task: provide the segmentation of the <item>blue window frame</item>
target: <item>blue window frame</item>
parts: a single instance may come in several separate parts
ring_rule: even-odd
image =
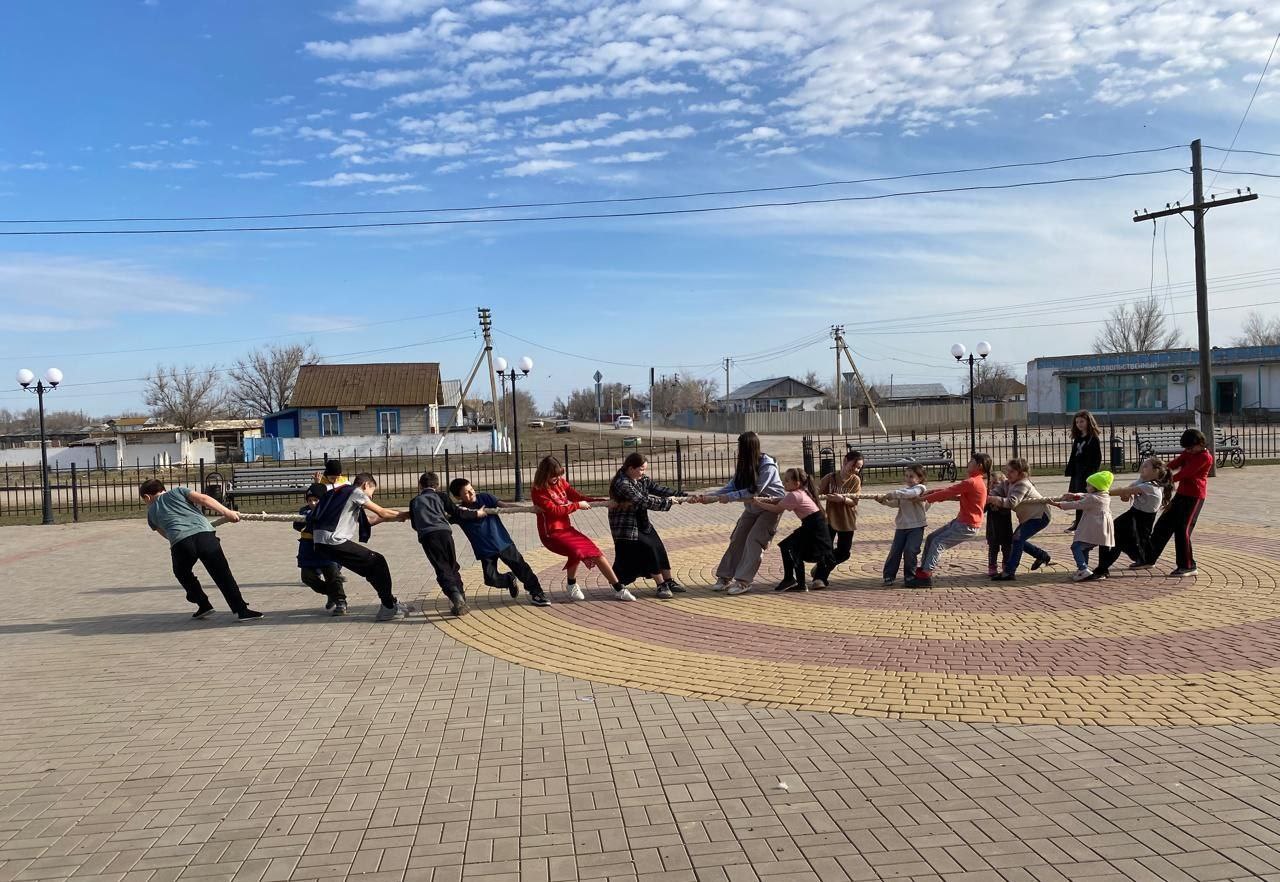
[[[1066,410],[1083,409],[1100,412],[1167,410],[1169,405],[1169,374],[1162,372],[1144,373],[1097,373],[1067,379]]]
[[[384,435],[389,434],[398,434],[400,431],[400,412],[398,408],[380,408],[376,410],[376,419],[378,434]]]
[[[339,436],[343,434],[343,423],[341,411],[318,411],[318,419],[321,436]]]

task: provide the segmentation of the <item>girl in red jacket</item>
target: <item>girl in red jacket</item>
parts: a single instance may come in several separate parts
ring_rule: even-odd
[[[1172,500],[1153,528],[1150,541],[1151,557],[1144,562],[1149,566],[1158,560],[1171,537],[1175,541],[1176,568],[1170,575],[1176,577],[1196,576],[1198,571],[1192,548],[1191,537],[1207,495],[1207,480],[1214,463],[1213,454],[1208,450],[1204,433],[1190,427],[1182,435],[1179,442],[1184,451],[1167,462],[1167,467],[1172,473],[1171,478],[1176,484],[1176,491]]]
[[[583,590],[576,584],[576,574],[580,563],[585,563],[588,568],[597,567],[615,591],[616,600],[635,601],[634,595],[620,583],[610,565],[594,542],[572,526],[570,515],[577,510],[590,510],[592,500],[580,494],[564,477],[565,470],[559,460],[552,456],[547,456],[541,461],[535,474],[531,496],[534,506],[538,509],[537,520],[538,533],[544,547],[556,554],[566,557],[567,585],[572,600],[585,600]]]
[[[913,578],[904,579],[906,587],[933,588],[932,575],[942,550],[976,537],[982,524],[991,472],[992,457],[984,453],[974,453],[968,464],[966,479],[949,487],[927,493],[920,501],[931,503],[958,498],[960,506],[957,518],[929,534],[926,540],[920,566]]]

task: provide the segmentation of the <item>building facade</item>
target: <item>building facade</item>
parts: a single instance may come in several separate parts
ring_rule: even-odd
[[[381,437],[401,435],[424,435],[438,430],[440,425],[441,382],[438,363],[386,363],[380,364],[308,365],[301,367],[288,408],[264,418],[265,435],[278,438]]]
[[[724,400],[725,410],[730,413],[767,413],[797,410],[802,411],[817,410],[825,399],[824,392],[791,377],[780,377],[756,381],[743,385],[726,396]]]
[[[1116,422],[1140,422],[1145,419],[1194,414],[1201,394],[1199,379],[1199,354],[1197,349],[1178,349],[1139,353],[1097,354],[1036,358],[1027,364],[1027,398],[1029,423],[1049,423],[1062,421],[1078,410],[1088,410]],[[1215,411],[1226,418],[1247,418],[1280,414],[1280,346],[1213,348],[1211,393]]]

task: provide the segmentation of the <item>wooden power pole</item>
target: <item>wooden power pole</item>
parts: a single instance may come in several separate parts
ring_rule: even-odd
[[[1236,195],[1222,199],[1211,198],[1206,202],[1203,187],[1203,169],[1200,138],[1190,144],[1192,162],[1191,169],[1193,180],[1193,203],[1183,207],[1181,203],[1167,204],[1163,210],[1135,212],[1133,219],[1135,223],[1191,212],[1194,243],[1194,256],[1196,283],[1196,303],[1199,358],[1199,394],[1197,404],[1197,420],[1200,431],[1205,435],[1208,449],[1213,453],[1215,444],[1215,410],[1213,398],[1211,363],[1212,355],[1209,330],[1207,268],[1205,237],[1205,217],[1209,209],[1243,202],[1256,200],[1259,195],[1248,190],[1236,190]]]

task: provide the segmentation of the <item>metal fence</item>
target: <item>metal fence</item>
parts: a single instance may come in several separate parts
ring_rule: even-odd
[[[737,448],[732,441],[694,438],[690,440],[656,440],[655,444],[626,445],[622,440],[522,446],[520,461],[526,499],[539,461],[551,454],[564,464],[570,481],[586,495],[603,495],[626,454],[638,449],[649,459],[649,473],[656,481],[685,491],[723,484],[732,474]],[[323,457],[307,457],[268,463],[171,466],[140,462],[125,468],[97,469],[49,467],[53,511],[57,522],[142,516],[144,510],[137,493],[140,482],[155,476],[170,486],[207,487],[231,481],[234,471],[285,466],[325,466]],[[439,474],[443,486],[456,477],[466,477],[479,489],[510,500],[515,494],[515,456],[510,453],[446,453],[420,453],[342,457],[343,471],[349,476],[368,471],[378,477],[378,499],[388,505],[404,505],[417,492],[419,474],[429,471]],[[39,523],[42,512],[40,467],[0,466],[0,524]],[[235,502],[242,511],[296,511],[302,501],[300,492],[283,495],[239,496]]]
[[[995,463],[1000,464],[1016,457],[1026,458],[1034,474],[1047,475],[1061,473],[1070,457],[1072,441],[1067,427],[1015,425],[979,427],[977,431],[977,449],[991,455]],[[969,458],[970,432],[966,429],[890,432],[888,438],[882,433],[847,433],[843,435],[807,435],[803,441],[806,459],[814,457],[813,466],[820,469],[824,449],[838,460],[846,450],[873,445],[878,442],[935,439],[951,450],[958,466]],[[1118,472],[1134,472],[1140,462],[1139,439],[1144,432],[1163,431],[1188,427],[1185,421],[1144,426],[1122,425],[1103,425],[1103,463]],[[1280,423],[1235,423],[1228,421],[1218,425],[1228,439],[1234,438],[1243,450],[1246,463],[1280,462]]]

